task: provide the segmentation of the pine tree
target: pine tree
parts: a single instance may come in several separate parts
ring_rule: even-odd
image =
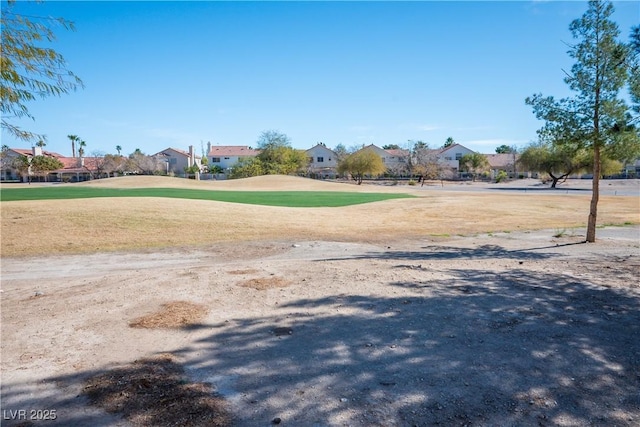
[[[591,199],[586,238],[587,242],[595,242],[601,168],[604,158],[619,159],[636,156],[640,151],[640,137],[633,127],[623,126],[628,120],[627,114],[630,109],[619,96],[620,91],[624,88],[630,78],[630,67],[627,59],[630,54],[630,47],[618,41],[619,31],[616,23],[611,20],[614,9],[610,2],[598,0],[591,0],[587,10],[582,17],[573,21],[570,25],[570,30],[577,44],[571,46],[567,54],[576,61],[564,79],[571,90],[575,92],[575,96],[556,100],[552,97],[544,97],[540,94],[527,98],[526,102],[533,107],[534,112],[539,119],[545,120],[545,125],[540,132],[551,136],[555,144],[571,143],[581,145],[593,155],[592,199]]]

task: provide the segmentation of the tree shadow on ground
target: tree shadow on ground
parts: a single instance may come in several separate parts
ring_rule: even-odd
[[[443,246],[439,245],[425,246],[419,251],[399,251],[389,250],[382,252],[370,252],[358,255],[349,255],[342,257],[329,258],[318,261],[364,260],[369,259],[394,260],[408,260],[417,261],[465,259],[505,259],[528,260],[542,260],[557,257],[557,254],[549,252],[544,252],[545,249],[555,249],[560,247],[584,244],[584,241],[580,241],[523,249],[507,249],[498,245],[487,244],[469,248],[453,246]]]
[[[283,426],[355,425],[359,426],[504,425],[530,426],[561,425],[636,426],[640,420],[640,296],[630,290],[610,288],[568,275],[518,269],[497,273],[468,269],[451,271],[447,279],[400,281],[382,285],[395,288],[400,297],[381,297],[374,295],[344,295],[298,300],[276,306],[272,314],[201,326],[205,336],[175,353],[193,381],[211,382],[228,400],[236,417],[235,426],[267,425],[277,417]],[[106,372],[85,372],[52,379],[67,386]]]

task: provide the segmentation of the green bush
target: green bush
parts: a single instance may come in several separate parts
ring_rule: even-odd
[[[496,183],[499,183],[506,180],[508,178],[508,174],[505,171],[501,170],[500,170],[496,176],[495,179]]]

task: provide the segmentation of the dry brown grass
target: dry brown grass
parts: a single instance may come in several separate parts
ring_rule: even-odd
[[[257,278],[249,279],[240,283],[239,286],[244,287],[252,288],[258,290],[264,290],[278,288],[285,288],[293,284],[289,281],[280,277],[270,277],[268,278]]]
[[[162,305],[162,307],[159,311],[137,318],[129,323],[129,327],[151,329],[158,329],[181,328],[199,324],[204,319],[209,310],[203,305],[185,301],[174,301]]]
[[[300,177],[276,175],[267,175],[242,179],[214,181],[200,181],[177,178],[154,176],[121,177],[83,182],[75,185],[84,186],[118,188],[146,188],[150,187],[167,188],[186,188],[206,190],[255,191],[333,191],[396,192],[400,189],[411,190],[408,186],[395,186],[391,187],[375,186],[358,186],[350,182],[346,184],[341,182],[314,180]]]
[[[92,377],[86,383],[83,393],[93,405],[99,406],[108,412],[121,414],[134,426],[205,426],[219,427],[231,425],[232,419],[223,398],[213,394],[210,384],[188,382],[181,367],[170,354],[157,357],[139,360],[127,365],[118,367]]]
[[[2,257],[67,253],[79,253],[164,247],[210,245],[224,242],[258,240],[320,240],[378,242],[446,235],[464,235],[487,232],[545,229],[559,229],[585,226],[589,209],[590,196],[586,193],[578,195],[522,193],[491,193],[417,189],[406,186],[363,186],[315,181],[299,178],[267,176],[254,179],[211,183],[172,178],[138,177],[134,180],[120,179],[94,181],[91,185],[136,186],[186,186],[190,188],[289,190],[382,191],[396,191],[415,194],[419,198],[394,200],[337,208],[293,208],[246,205],[210,201],[155,198],[127,198],[6,202],[0,203],[2,218],[2,235],[1,249]],[[638,197],[600,196],[598,224],[640,223]]]

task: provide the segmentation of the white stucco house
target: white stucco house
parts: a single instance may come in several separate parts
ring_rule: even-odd
[[[211,146],[207,155],[209,166],[211,170],[213,167],[218,166],[224,170],[226,170],[236,165],[242,158],[253,157],[257,156],[260,151],[247,146]]]
[[[409,161],[410,151],[405,149],[383,149],[387,154],[383,157],[383,161],[389,172],[393,174],[402,174],[408,172]]]
[[[172,173],[178,175],[183,175],[185,172],[185,168],[189,168],[194,165],[198,166],[199,169],[202,170],[202,160],[201,156],[197,156],[195,155],[193,146],[189,146],[189,150],[188,152],[178,149],[172,148],[168,148],[153,155],[153,156],[162,159],[166,164],[166,174]]]
[[[338,155],[332,150],[328,148],[322,143],[320,143],[305,151],[305,153],[309,159],[308,171],[310,174],[318,176],[322,178],[335,178],[338,162]]]
[[[451,146],[441,149],[438,154],[438,158],[440,162],[447,166],[456,172],[459,172],[460,166],[459,161],[464,155],[476,153],[474,151],[467,148],[459,144],[452,144]]]

